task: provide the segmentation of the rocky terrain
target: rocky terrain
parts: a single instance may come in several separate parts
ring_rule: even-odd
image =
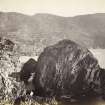
[[[0,105],[13,105],[16,98],[20,96],[24,96],[23,95],[27,97],[26,95],[26,91],[24,83],[19,81],[15,78],[14,78],[10,75],[15,72],[19,72],[20,71],[22,66],[22,62],[20,62],[19,57],[20,59],[20,54],[21,53],[17,52],[17,45],[13,42],[10,40],[3,37],[0,37]],[[40,105],[40,103],[34,100],[30,100],[29,98],[26,98],[25,102],[22,102],[21,105]],[[58,104],[57,103],[54,99],[53,102],[52,100],[53,104],[54,105]],[[43,104],[45,104],[44,102]]]
[[[20,65],[18,61],[19,55],[14,51],[16,50],[15,47],[16,45],[11,41],[7,39],[3,38],[0,37],[0,104],[3,100],[8,101],[9,101],[9,102],[14,100],[17,96],[18,98],[18,95],[23,94],[24,88],[22,84],[17,82],[16,81],[16,80],[10,77],[10,74],[15,71],[15,72],[20,70]]]
[[[30,16],[18,13],[12,12],[0,12],[0,101],[1,99],[0,105],[2,105],[9,100],[10,103],[17,97],[25,92],[24,89],[24,85],[20,83],[16,82],[17,81],[9,76],[12,72],[21,70],[21,66],[19,62],[19,57],[22,56],[34,56],[38,55],[42,52],[45,47],[56,43],[57,42],[62,39],[70,39],[78,43],[79,44],[88,48],[96,49],[98,48],[105,49],[105,14],[103,13],[94,14],[71,17],[62,17],[54,15],[48,14],[36,14],[32,16]],[[92,103],[85,105],[103,105],[105,104],[103,101]],[[95,51],[91,50],[98,56],[98,58],[105,58],[99,54],[96,54],[97,51],[94,52]],[[104,65],[104,61],[98,62],[103,65]],[[38,105],[40,103],[34,103],[35,105],[37,104]],[[27,104],[29,105],[29,103],[25,103]],[[56,101],[55,104],[57,104]],[[78,104],[81,105],[83,104]]]
[[[15,79],[10,77],[9,75],[13,72],[15,71],[15,72],[20,70],[21,69],[21,65],[20,64],[18,61],[18,60],[20,56],[20,52],[18,55],[18,52],[16,51],[18,51],[16,46],[17,46],[14,42],[5,38],[0,38],[0,105],[13,105],[13,103],[14,99],[20,95],[25,94],[25,93],[24,89],[25,91],[24,85],[18,82],[17,83]],[[97,99],[95,100],[89,101],[85,103],[75,102],[77,103],[72,103],[69,105],[104,105],[105,103],[103,100]],[[42,102],[41,104],[35,101],[28,101],[24,103],[21,104],[24,105],[42,105]],[[58,105],[56,104],[62,105],[61,103],[56,102],[56,100],[54,100],[52,105]],[[43,105],[48,105],[48,103],[43,103]],[[91,52],[92,50],[95,54],[94,50],[91,49]],[[64,104],[64,105],[68,105],[68,103]]]

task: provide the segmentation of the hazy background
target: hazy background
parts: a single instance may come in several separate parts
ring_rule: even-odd
[[[81,45],[83,45],[88,48],[91,49],[92,53],[99,59],[99,62],[102,67],[105,67],[104,63],[105,61],[105,9],[105,0],[0,0],[0,37],[2,36],[8,38],[18,45],[20,46],[16,49],[22,54],[20,55],[31,55],[40,54],[45,47],[55,43],[62,39],[66,38],[74,41]]]
[[[84,14],[99,13],[105,13],[105,0],[0,0],[0,11],[4,11],[9,12],[7,11],[11,12],[9,11],[15,12],[19,12],[32,15],[36,13],[49,13],[58,15],[63,16],[71,16]]]

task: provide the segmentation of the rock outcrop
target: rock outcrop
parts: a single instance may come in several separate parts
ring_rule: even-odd
[[[15,79],[9,76],[11,73],[15,71],[15,72],[19,70],[20,68],[19,69],[18,55],[16,55],[14,49],[15,51],[15,46],[16,46],[13,42],[9,40],[4,38],[0,38],[0,100],[10,100],[10,101],[15,98],[19,95],[21,94],[23,88],[24,91],[24,87],[23,86],[21,87],[22,84],[17,82],[16,81]]]
[[[97,95],[100,90],[100,79],[99,74],[101,70],[101,69],[96,58],[93,55],[87,48],[81,46],[70,40],[62,40],[56,44],[48,47],[44,49],[44,50],[39,57],[37,64],[37,72],[34,79],[34,84],[35,88],[37,91],[37,95],[44,96],[49,96],[53,95],[59,98],[69,98],[73,97],[78,98],[86,96],[91,96]]]

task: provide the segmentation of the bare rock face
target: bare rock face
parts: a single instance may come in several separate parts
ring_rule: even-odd
[[[68,40],[63,40],[56,44],[48,47],[44,49],[44,50],[39,57],[37,67],[37,72],[34,79],[34,84],[37,94],[37,95],[44,96],[53,96],[51,95],[61,98],[69,98],[74,97],[78,98],[82,96],[89,96],[98,94],[98,93],[100,90],[100,78],[99,80],[100,67],[99,67],[97,59],[95,59],[93,55],[88,49],[81,46],[72,41]]]
[[[11,100],[15,98],[16,97],[21,94],[23,88],[24,89],[23,85],[22,87],[20,86],[23,84],[16,82],[16,80],[15,79],[10,77],[9,75],[13,72],[15,71],[15,72],[19,69],[18,66],[18,56],[14,55],[14,48],[15,44],[11,41],[7,39],[3,38],[0,38],[0,100],[4,100],[3,99],[7,100]]]

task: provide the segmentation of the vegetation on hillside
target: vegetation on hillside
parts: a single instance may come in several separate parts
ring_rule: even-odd
[[[36,54],[40,54],[40,53],[43,49],[44,48],[49,45],[54,44],[60,40],[63,39],[70,39],[76,41],[76,42],[89,48],[105,48],[105,42],[104,44],[105,36],[105,29],[104,31],[105,23],[105,15],[104,13],[87,15],[72,17],[63,17],[47,14],[38,14],[31,16],[26,15],[18,13],[10,12],[6,13],[4,12],[0,12],[0,36],[4,36],[9,38],[11,40],[18,44],[20,48],[20,50],[19,50],[21,54],[31,54],[35,55]]]

